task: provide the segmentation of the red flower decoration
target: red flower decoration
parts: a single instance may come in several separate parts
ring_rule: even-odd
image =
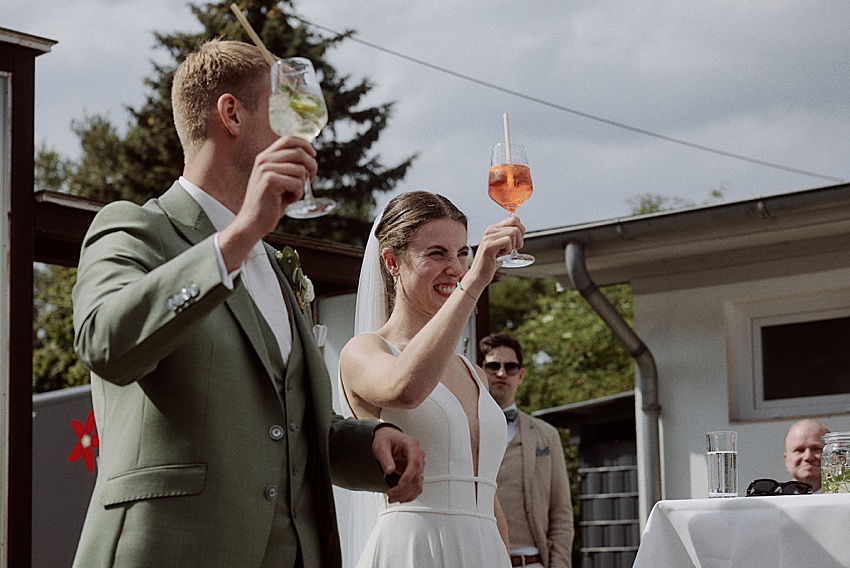
[[[68,458],[70,462],[76,461],[83,456],[87,469],[91,474],[93,472],[94,462],[93,448],[99,447],[99,440],[98,435],[94,432],[95,428],[95,421],[93,411],[90,411],[85,426],[80,422],[76,420],[71,420],[70,423],[79,439]]]

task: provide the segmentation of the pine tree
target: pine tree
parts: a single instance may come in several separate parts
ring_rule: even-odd
[[[328,104],[329,122],[314,144],[318,152],[319,169],[314,188],[316,195],[326,195],[337,201],[338,211],[332,215],[311,221],[284,219],[279,229],[290,233],[350,243],[364,243],[369,231],[368,219],[375,204],[375,193],[390,192],[403,177],[412,163],[414,155],[394,166],[386,167],[372,149],[389,122],[393,105],[389,103],[370,107],[361,107],[363,99],[374,86],[366,79],[355,81],[339,72],[325,60],[327,52],[351,35],[350,31],[336,37],[326,38],[314,32],[296,17],[292,0],[243,0],[239,3],[243,13],[270,51],[279,57],[303,56],[314,62]],[[155,64],[153,75],[144,82],[151,89],[142,107],[129,110],[132,119],[123,140],[105,118],[95,117],[74,125],[83,145],[83,158],[68,183],[72,192],[105,201],[128,199],[141,203],[162,193],[179,176],[183,166],[183,155],[173,124],[170,96],[172,78],[177,66],[198,45],[209,39],[219,37],[250,42],[249,37],[230,10],[230,1],[189,7],[203,27],[200,33],[154,34],[159,47],[168,50],[174,61],[169,65]]]

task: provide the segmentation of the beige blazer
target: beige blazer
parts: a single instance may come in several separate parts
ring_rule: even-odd
[[[195,201],[176,183],[160,198],[139,206],[126,202],[110,203],[98,213],[85,238],[73,297],[76,352],[92,372],[93,407],[101,443],[97,479],[74,565],[87,568],[114,566],[259,567],[274,526],[293,556],[297,530],[306,544],[305,567],[341,565],[331,481],[352,489],[386,490],[379,466],[371,453],[371,438],[376,422],[344,420],[332,411],[330,379],[313,335],[309,314],[301,313],[288,282],[278,273],[291,318],[293,350],[284,375],[279,350],[269,348],[269,329],[240,280],[231,291],[222,282],[213,242],[214,227]],[[285,528],[281,530],[280,499],[290,499]],[[295,511],[295,505],[305,502],[303,487],[312,487],[308,510]]]
[[[536,545],[540,550],[543,565],[549,568],[570,568],[574,529],[570,489],[563,450],[559,434],[553,426],[520,410],[517,417],[523,452],[523,488],[526,507],[526,516]]]

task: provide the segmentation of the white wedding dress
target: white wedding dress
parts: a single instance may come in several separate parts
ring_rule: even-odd
[[[362,568],[436,567],[453,568],[510,567],[510,561],[497,527],[494,511],[496,480],[506,445],[507,428],[503,413],[491,396],[470,362],[463,358],[478,386],[479,446],[478,476],[474,476],[468,418],[460,403],[446,386],[440,383],[422,404],[411,410],[383,408],[382,419],[398,426],[406,433],[418,439],[425,454],[424,488],[422,494],[411,502],[386,504],[379,516],[357,567]],[[396,356],[400,352],[388,343]]]
[[[470,434],[467,416],[455,396],[441,382],[418,408],[410,411],[383,409],[382,419],[398,426],[417,439],[425,453],[424,492],[412,502],[401,504],[387,504],[385,494],[349,491],[349,507],[340,520],[343,539],[344,566],[395,568],[473,568],[510,567],[510,560],[497,528],[493,509],[497,475],[506,446],[507,429],[503,413],[490,395],[469,361],[463,358],[478,386],[479,444],[479,476],[474,477]],[[381,250],[375,233],[383,213],[378,211],[365,249],[358,287],[354,330],[355,334],[378,331],[389,318],[387,291],[381,269]],[[353,416],[340,381],[339,389],[341,412],[344,416]],[[399,350],[390,345],[396,356]]]

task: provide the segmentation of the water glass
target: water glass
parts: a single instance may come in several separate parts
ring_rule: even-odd
[[[706,433],[708,484],[708,494],[709,498],[722,497],[737,497],[737,455],[736,432],[730,431],[716,431]]]

